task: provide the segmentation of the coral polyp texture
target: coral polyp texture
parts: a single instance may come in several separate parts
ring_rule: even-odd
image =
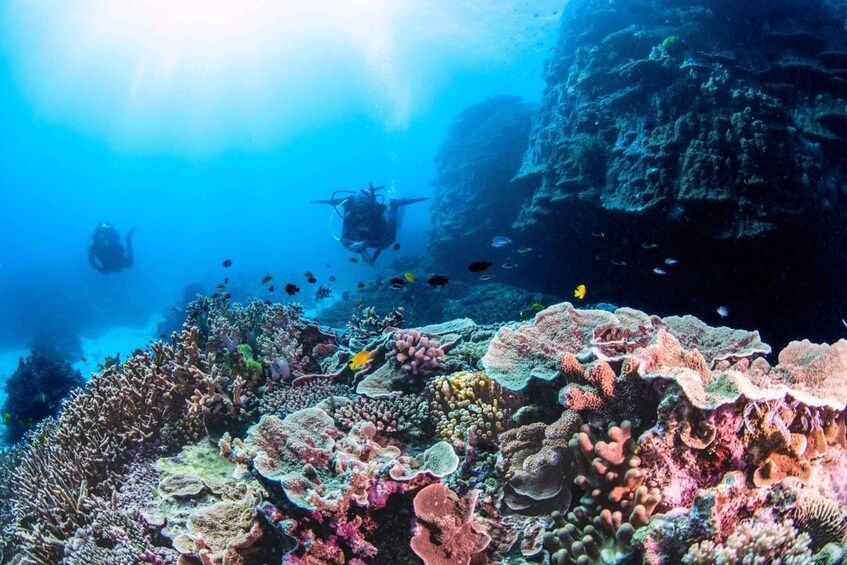
[[[16,447],[1,455],[0,547],[7,558],[29,563],[265,563],[315,564],[536,562],[541,563],[646,563],[839,562],[847,532],[847,422],[842,384],[847,380],[847,340],[825,345],[793,341],[769,363],[768,348],[754,331],[711,327],[690,316],[661,318],[631,309],[581,310],[568,303],[553,305],[528,322],[483,328],[466,319],[407,330],[403,351],[446,347],[451,352],[415,375],[391,359],[397,329],[368,337],[370,363],[353,371],[348,362],[361,346],[349,332],[336,335],[301,318],[300,312],[254,302],[245,308],[204,301],[182,331],[94,377],[84,389],[73,392],[55,419],[45,420]],[[288,377],[279,364],[286,354]]]
[[[418,330],[399,330],[394,333],[391,339],[386,345],[390,352],[391,358],[406,372],[413,376],[430,376],[439,368],[440,358],[444,356],[444,352],[436,339],[423,334]]]

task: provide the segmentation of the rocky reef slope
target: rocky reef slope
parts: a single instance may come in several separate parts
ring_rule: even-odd
[[[457,182],[445,174],[437,187],[460,203],[504,193],[521,204],[494,217],[496,230],[538,250],[522,258],[522,270],[504,274],[504,281],[561,293],[580,281],[601,292],[602,300],[639,305],[657,312],[683,311],[711,317],[718,304],[729,305],[737,323],[759,326],[768,338],[783,344],[792,336],[833,337],[842,328],[833,311],[847,302],[843,274],[847,268],[847,164],[842,155],[847,136],[847,39],[843,26],[847,13],[846,6],[825,1],[802,2],[654,1],[619,2],[572,0],[565,9],[559,38],[546,67],[546,89],[519,169],[509,191],[496,184]],[[451,214],[470,219],[462,226],[453,225],[441,246],[462,242],[471,247],[485,243],[472,206]],[[444,145],[458,152],[452,159],[482,163],[475,151],[462,154],[454,139]],[[666,257],[678,260],[678,267],[669,270],[662,265]],[[666,278],[653,274],[657,267],[669,272]]]

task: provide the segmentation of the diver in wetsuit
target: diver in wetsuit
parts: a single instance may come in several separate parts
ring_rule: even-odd
[[[399,199],[390,199],[387,207],[382,196],[376,193],[384,187],[375,187],[369,182],[369,187],[354,193],[347,191],[337,191],[331,200],[313,201],[313,203],[327,203],[332,205],[343,220],[341,242],[348,250],[359,254],[364,263],[373,265],[381,253],[395,242],[398,224],[398,211],[401,206],[425,200],[427,198]],[[337,195],[341,192],[352,195],[339,199]]]
[[[88,259],[89,265],[102,273],[119,272],[124,269],[132,267],[134,262],[134,256],[132,242],[132,238],[135,228],[131,229],[124,238],[125,245],[121,243],[119,231],[113,226],[105,222],[98,225],[95,229],[88,247]]]

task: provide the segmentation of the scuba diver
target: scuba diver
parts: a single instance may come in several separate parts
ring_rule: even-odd
[[[134,262],[134,256],[132,244],[132,238],[135,228],[130,229],[125,238],[125,246],[121,243],[119,231],[107,222],[103,222],[96,227],[88,247],[88,259],[89,265],[102,273],[118,272],[124,269],[132,267]]]
[[[386,206],[384,196],[376,194],[385,186],[376,187],[370,182],[369,187],[358,192],[348,191],[335,191],[330,200],[318,200],[311,203],[331,204],[343,222],[340,241],[345,248],[360,255],[363,262],[369,265],[374,265],[381,252],[389,247],[395,242],[398,224],[398,210],[403,206],[425,200],[428,198],[396,199],[391,198]]]

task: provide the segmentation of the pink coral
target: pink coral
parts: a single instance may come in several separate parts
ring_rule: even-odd
[[[439,359],[445,355],[444,351],[436,340],[424,334],[418,330],[399,330],[394,332],[392,339],[387,342],[386,347],[391,350],[390,354],[403,370],[412,375],[429,376],[437,370],[440,364]]]
[[[414,500],[414,507],[417,520],[417,526],[411,544],[413,551],[424,561],[425,565],[467,565],[489,545],[491,538],[472,520],[479,491],[472,491],[462,499],[440,482],[426,487],[417,494]]]

